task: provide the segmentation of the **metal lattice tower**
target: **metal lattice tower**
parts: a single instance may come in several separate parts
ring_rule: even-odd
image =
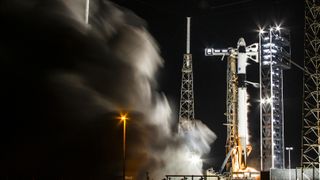
[[[179,125],[180,123],[179,129],[181,128],[184,130],[188,130],[192,127],[189,126],[193,123],[189,123],[194,120],[194,104],[193,83],[193,78],[192,59],[192,55],[190,52],[190,17],[187,17],[187,33],[186,50],[186,54],[184,54],[183,61],[182,73],[181,94],[180,100],[179,121]]]
[[[291,55],[289,41],[290,38],[289,33],[279,28],[275,28],[271,27],[268,31],[261,32],[259,33],[260,55],[260,99],[261,102],[260,107],[260,117],[261,145],[260,149],[261,153],[261,171],[268,171],[272,168],[284,168],[284,120],[283,97],[283,70],[290,68],[290,59]]]
[[[304,67],[310,74],[304,72],[304,101],[303,116],[302,139],[302,154],[301,165],[306,168],[313,168],[318,169],[318,173],[320,173],[320,157],[319,159],[320,153],[320,57],[319,53],[320,45],[320,36],[319,32],[320,28],[320,0],[305,0],[305,52]]]
[[[239,133],[239,120],[239,86],[239,61],[239,54],[242,54],[244,52],[239,52],[239,48],[217,49],[209,48],[205,48],[205,56],[222,56],[222,60],[226,56],[228,56],[227,65],[227,86],[226,109],[226,113],[227,121],[225,124],[227,127],[226,150],[226,157],[221,167],[220,171],[221,173],[226,166],[226,170],[232,173],[238,173],[242,162],[246,162],[246,160],[242,161],[238,158],[242,155],[242,152],[239,148],[241,145]],[[245,52],[246,60],[249,59],[255,62],[258,62],[258,42],[246,47],[245,48]],[[241,148],[245,148],[248,156],[250,153],[252,148],[248,143],[247,146]],[[244,78],[244,83],[249,84],[256,86],[256,83],[248,81]],[[244,38],[240,38],[238,42],[242,39],[244,43]],[[243,67],[246,68],[246,65]]]
[[[226,103],[226,112],[225,114],[227,118],[225,125],[227,126],[227,130],[226,147],[225,145],[226,151],[226,157],[220,170],[221,173],[225,167],[228,172],[232,172],[236,163],[235,158],[231,157],[235,154],[232,154],[233,150],[238,146],[237,135],[237,126],[238,120],[237,122],[238,108],[237,110],[238,104],[238,86],[237,63],[237,49],[233,48],[223,49],[218,49],[206,48],[205,52],[205,56],[222,56],[222,60],[226,56],[228,56],[227,63],[227,67],[226,80],[227,84]]]
[[[236,146],[236,137],[237,131],[236,133],[237,112],[237,103],[238,91],[237,93],[238,86],[236,70],[236,60],[235,53],[231,53],[229,57],[228,56],[227,69],[227,93],[226,104],[227,128],[226,149],[226,154],[231,153],[232,149]],[[231,171],[232,165],[232,158],[229,158],[227,163],[226,165],[226,169],[227,171]]]
[[[225,125],[227,126],[227,135],[225,149],[226,147],[226,158],[220,170],[221,173],[225,167],[228,172],[232,172],[235,161],[231,156],[233,155],[232,153],[233,149],[238,146],[237,143],[237,122],[238,90],[238,86],[237,63],[237,48],[220,49],[206,48],[205,51],[205,56],[222,56],[222,60],[226,56],[228,56],[227,63],[227,67],[226,80],[227,84],[226,103],[226,112],[225,114],[227,118]]]

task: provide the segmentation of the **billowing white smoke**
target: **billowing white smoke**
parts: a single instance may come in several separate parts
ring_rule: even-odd
[[[157,45],[149,33],[145,30],[143,21],[131,12],[120,9],[110,2],[102,0],[90,1],[90,11],[89,26],[85,23],[84,18],[85,0],[70,1],[66,0],[44,1],[33,0],[28,3],[7,0],[5,7],[20,6],[12,11],[7,10],[9,17],[17,11],[29,12],[21,19],[33,19],[24,23],[32,23],[27,27],[35,27],[24,36],[36,36],[33,40],[35,45],[28,47],[28,53],[32,54],[31,60],[44,66],[32,66],[36,78],[32,78],[34,89],[42,89],[53,98],[47,98],[54,102],[48,103],[47,116],[39,118],[39,122],[47,121],[52,124],[49,131],[53,141],[39,139],[38,141],[52,143],[50,152],[55,152],[47,166],[43,166],[44,160],[35,153],[32,157],[34,162],[42,162],[34,165],[35,169],[47,168],[53,172],[57,172],[57,167],[64,172],[73,167],[75,173],[80,173],[90,168],[89,174],[97,172],[111,177],[121,175],[121,155],[116,142],[120,142],[119,128],[114,125],[114,115],[124,110],[129,113],[128,129],[127,168],[128,174],[140,179],[145,178],[145,172],[149,172],[151,178],[156,179],[164,178],[166,174],[202,174],[202,163],[199,159],[202,155],[210,152],[210,145],[216,138],[213,132],[205,125],[197,120],[195,128],[186,134],[180,135],[173,131],[177,125],[169,104],[165,96],[155,90],[155,76],[158,69],[163,63]],[[25,60],[24,54],[12,47],[13,51],[22,57],[11,57]],[[37,112],[38,104],[33,104],[28,110]],[[73,162],[69,157],[86,159]],[[23,148],[30,147],[23,144],[19,153],[24,154]],[[66,146],[77,150],[65,152]],[[64,128],[58,130],[52,129],[60,126]],[[100,150],[94,150],[98,147],[106,149]],[[43,84],[39,83],[37,78],[44,78],[40,79]],[[28,44],[19,39],[21,44]],[[39,100],[44,98],[39,95]],[[42,32],[41,36],[36,32]],[[44,43],[38,46],[38,42]],[[30,136],[31,140],[36,136]],[[96,137],[103,139],[98,141]],[[85,151],[93,152],[86,154]],[[8,62],[16,60],[9,59]],[[7,46],[8,50],[12,46]],[[30,79],[26,77],[26,82]]]
[[[200,121],[196,121],[195,127],[188,132],[179,134],[180,135],[174,135],[173,138],[176,138],[176,141],[181,141],[181,144],[178,146],[168,146],[165,150],[161,155],[160,158],[163,162],[163,168],[157,168],[155,172],[156,177],[160,177],[163,173],[167,174],[176,175],[176,174],[181,175],[200,175],[203,173],[201,156],[210,152],[210,144],[214,141],[216,137],[214,133],[205,125]],[[169,136],[165,138],[170,138]]]

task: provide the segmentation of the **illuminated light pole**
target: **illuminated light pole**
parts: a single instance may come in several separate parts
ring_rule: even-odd
[[[288,168],[291,169],[291,158],[290,151],[293,150],[293,147],[286,147],[286,149],[288,152],[288,157],[289,161],[288,164]]]
[[[124,113],[120,113],[120,116],[116,119],[119,119],[121,124],[122,121],[123,123],[123,180],[125,180],[125,172],[126,168],[125,164],[126,160],[126,122],[129,118],[127,117],[127,113],[123,114]]]
[[[286,149],[288,152],[288,156],[289,162],[288,163],[289,175],[289,179],[291,180],[291,156],[290,151],[293,150],[293,147],[286,147]]]

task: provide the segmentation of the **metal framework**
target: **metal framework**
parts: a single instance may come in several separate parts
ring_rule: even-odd
[[[181,95],[180,100],[179,121],[179,131],[183,130],[184,131],[190,130],[191,126],[192,123],[193,125],[194,115],[194,104],[193,83],[193,79],[192,58],[192,54],[190,54],[190,17],[187,17],[187,37],[186,54],[184,54],[183,64],[182,71]]]
[[[238,158],[231,157],[233,156],[232,152],[237,146],[237,118],[238,94],[238,90],[237,61],[236,63],[237,55],[237,49],[233,48],[225,49],[215,49],[207,48],[205,51],[205,56],[222,56],[222,60],[226,56],[228,56],[227,65],[227,69],[226,80],[227,84],[226,105],[226,112],[225,114],[227,118],[225,125],[227,126],[227,135],[225,149],[226,147],[226,157],[220,170],[222,173],[224,166],[228,172],[233,172],[234,167],[236,162],[234,160]]]
[[[227,83],[226,106],[226,112],[225,114],[227,118],[225,125],[227,126],[227,135],[225,149],[226,147],[226,157],[221,167],[220,172],[222,172],[225,166],[228,172],[232,172],[236,168],[232,166],[240,166],[235,160],[238,158],[234,157],[233,150],[238,146],[237,141],[237,121],[238,91],[238,87],[237,64],[236,60],[237,56],[237,49],[233,48],[225,49],[215,49],[207,48],[205,51],[205,56],[222,56],[222,60],[226,56],[228,56],[227,65],[227,71],[226,78]],[[234,164],[237,163],[237,165]]]
[[[208,180],[215,179],[213,180],[234,179],[239,179],[254,180],[259,176],[259,172],[236,172],[232,175],[234,176],[226,175],[213,174],[211,175],[166,175],[166,180]]]
[[[226,151],[226,157],[221,167],[220,172],[222,172],[225,166],[227,171],[231,172],[233,174],[239,173],[240,166],[239,157],[241,153],[237,150],[240,145],[238,139],[239,139],[238,134],[238,81],[237,68],[238,48],[219,49],[207,48],[205,50],[205,56],[222,56],[222,60],[226,56],[228,56],[227,65],[227,85],[226,108],[226,113],[227,121],[225,125],[227,126]],[[246,57],[258,63],[258,42],[247,47],[246,48]],[[248,149],[248,153],[250,155],[251,147],[242,147]],[[247,81],[244,83],[252,84],[254,85],[255,83]]]
[[[317,169],[320,176],[320,132],[320,57],[319,53],[320,45],[319,33],[320,27],[320,0],[305,0],[305,52],[304,67],[308,73],[304,72],[304,101],[303,116],[302,139],[302,148],[301,165],[305,168],[312,168]]]
[[[227,128],[226,149],[226,154],[231,153],[232,149],[236,146],[236,136],[237,132],[236,131],[237,113],[237,101],[238,93],[237,91],[238,87],[236,69],[236,58],[234,53],[231,53],[229,57],[228,56],[227,69],[227,93],[226,104]],[[232,158],[229,158],[226,163],[226,170],[229,172],[232,167]]]
[[[284,168],[284,121],[283,98],[283,70],[290,68],[290,57],[291,55],[289,41],[290,37],[288,32],[280,29],[280,28],[271,27],[268,31],[260,32],[259,34],[260,56],[260,125],[261,141],[260,145],[261,157],[261,171],[268,171],[272,168]]]

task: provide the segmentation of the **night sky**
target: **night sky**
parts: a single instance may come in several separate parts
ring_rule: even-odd
[[[136,14],[136,16],[129,12],[121,13],[110,4],[103,0],[92,0],[94,5],[90,14],[90,29],[83,23],[83,5],[77,1],[47,0],[31,0],[27,2],[16,0],[0,0],[0,58],[1,80],[0,169],[0,175],[76,175],[81,177],[90,176],[110,177],[121,176],[121,152],[122,130],[115,117],[122,111],[130,111],[130,120],[128,124],[128,171],[134,172],[136,176],[143,177],[149,166],[159,170],[163,162],[156,156],[170,147],[181,147],[182,140],[171,138],[164,127],[175,129],[178,116],[183,55],[185,51],[186,23],[186,16],[191,16],[191,51],[193,58],[195,109],[195,117],[207,125],[218,137],[211,147],[211,152],[204,158],[204,168],[213,167],[218,171],[225,156],[225,147],[226,130],[225,124],[226,70],[226,62],[214,57],[204,57],[204,47],[220,48],[235,47],[239,38],[244,37],[248,45],[258,41],[258,28],[278,24],[291,30],[292,60],[303,66],[304,4],[302,0],[242,0],[114,0],[113,2]],[[285,146],[293,146],[292,159],[292,168],[300,165],[300,147],[302,116],[302,83],[303,73],[298,68],[293,68],[284,72],[285,138]],[[259,90],[249,86],[250,100],[249,128],[253,150],[249,164],[259,168]],[[258,82],[258,65],[252,62],[247,68],[247,80]],[[164,60],[162,68],[158,69],[161,64],[156,47],[145,32],[145,27],[158,43],[161,56]],[[168,98],[175,123],[166,122],[161,124],[169,111],[164,96]],[[154,109],[163,111],[154,113]]]
[[[217,169],[221,166],[225,152],[226,127],[222,125],[226,120],[225,113],[226,81],[226,61],[220,61],[219,57],[204,57],[204,48],[208,47],[219,48],[235,47],[239,38],[244,36],[247,45],[258,42],[258,28],[279,25],[291,31],[292,60],[303,67],[304,9],[304,1],[276,0],[245,0],[241,1],[231,0],[191,0],[185,1],[181,0],[173,1],[141,0],[119,0],[114,2],[131,10],[146,21],[148,29],[159,44],[161,51],[161,55],[165,61],[164,67],[159,72],[158,79],[160,83],[159,91],[163,91],[170,100],[177,116],[179,107],[181,72],[183,57],[185,52],[186,16],[191,16],[191,52],[193,56],[194,87],[195,105],[195,116],[206,124],[217,134],[218,138],[212,146],[211,153],[205,159],[205,167],[212,166]],[[300,166],[300,148],[302,116],[302,83],[303,75],[302,71],[293,66],[290,70],[285,71],[284,76],[285,135],[285,146],[293,146],[292,157],[292,167]],[[257,159],[250,163],[256,165],[259,155],[259,105],[257,101],[259,97],[259,90],[249,86],[248,90],[250,94],[250,133],[252,137],[253,150],[250,158]],[[251,61],[251,65],[247,66],[248,80],[258,82],[258,65]]]

